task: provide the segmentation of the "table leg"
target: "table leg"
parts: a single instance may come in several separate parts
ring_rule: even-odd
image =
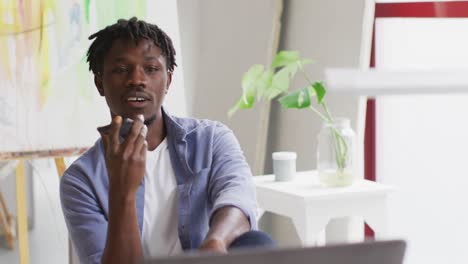
[[[316,246],[323,243],[320,243],[319,239],[321,231],[325,228],[329,220],[330,219],[326,216],[315,215],[313,216],[309,214],[306,213],[302,214],[298,214],[292,217],[291,217],[296,228],[296,230],[302,242],[303,246]]]
[[[257,208],[257,222],[261,221],[260,220],[263,216],[266,211],[260,208]]]
[[[21,160],[18,165],[16,172],[16,194],[17,212],[18,234],[19,250],[20,264],[29,264],[29,255],[28,232],[27,214],[26,197],[26,191],[25,193],[26,185],[24,171],[24,162],[25,161]]]
[[[364,221],[359,217],[339,217],[331,220],[328,224],[326,228],[326,243],[329,244],[359,242],[364,240]]]
[[[386,237],[387,233],[387,205],[386,200],[381,201],[377,202],[373,209],[368,211],[367,213],[363,215],[367,224],[372,228],[375,233],[375,238],[377,239],[381,239]]]

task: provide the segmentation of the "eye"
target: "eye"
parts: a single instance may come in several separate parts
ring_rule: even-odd
[[[145,70],[145,71],[149,73],[153,73],[159,71],[159,68],[155,66],[148,66],[150,67],[146,67]]]
[[[117,67],[112,70],[113,73],[121,74],[122,73],[126,73],[128,71],[127,68],[123,67]]]

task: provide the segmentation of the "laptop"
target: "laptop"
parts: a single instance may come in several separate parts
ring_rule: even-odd
[[[225,255],[213,254],[202,254],[194,252],[176,256],[156,258],[147,260],[144,263],[155,264],[256,264],[323,264],[402,264],[406,245],[405,241],[399,240],[388,240],[390,241],[367,242],[319,247],[297,248],[253,249],[241,250],[233,251]]]

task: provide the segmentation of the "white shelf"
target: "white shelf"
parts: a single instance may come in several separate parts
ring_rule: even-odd
[[[468,70],[454,70],[410,71],[370,70],[363,70],[347,68],[330,68],[325,71],[326,84],[330,93],[335,93],[357,95],[377,96],[388,95],[434,94],[468,93]]]

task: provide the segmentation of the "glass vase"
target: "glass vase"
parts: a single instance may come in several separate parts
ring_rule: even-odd
[[[345,118],[337,118],[332,122],[324,122],[324,123],[318,135],[317,156],[317,163],[318,175],[321,183],[326,186],[331,187],[347,186],[351,185],[356,177],[356,144],[355,142],[356,138],[355,134],[350,125],[350,120]]]

